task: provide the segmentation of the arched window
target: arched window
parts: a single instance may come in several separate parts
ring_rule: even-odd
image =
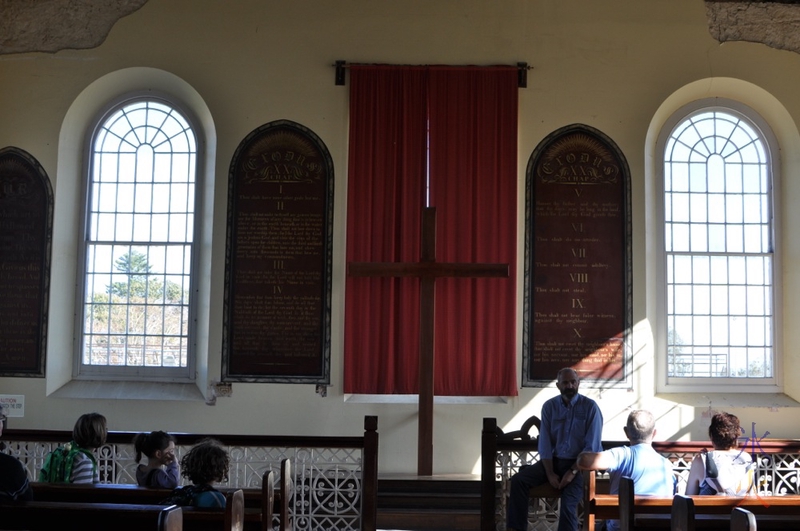
[[[776,381],[775,324],[776,320],[775,285],[776,257],[775,253],[773,147],[768,126],[751,111],[740,106],[694,106],[678,113],[663,131],[659,145],[662,162],[664,280],[662,302],[665,306],[666,377],[669,385],[763,384],[774,386]]]
[[[192,348],[193,284],[197,164],[197,141],[194,130],[186,116],[165,100],[149,98],[128,100],[110,110],[98,123],[90,142],[83,247],[82,298],[80,302],[79,375],[172,379],[189,378],[193,367]]]

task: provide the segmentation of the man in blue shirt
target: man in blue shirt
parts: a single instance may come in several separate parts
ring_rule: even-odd
[[[576,458],[582,451],[598,452],[602,451],[601,437],[603,422],[602,413],[594,401],[578,393],[580,379],[572,368],[563,368],[558,372],[556,385],[561,395],[544,402],[541,414],[541,424],[538,442],[539,461],[533,465],[523,467],[512,477],[507,515],[507,527],[516,531],[526,531],[530,488],[547,482],[561,492],[561,500],[558,531],[578,531],[577,507],[583,492],[583,482],[576,466]]]
[[[583,452],[578,456],[577,465],[580,469],[597,470],[608,470],[611,479],[610,494],[618,494],[621,477],[630,477],[634,483],[634,491],[636,495],[674,496],[677,481],[673,471],[672,463],[654,450],[651,443],[655,433],[655,419],[648,410],[635,410],[630,413],[624,430],[631,446],[620,446],[601,452]],[[608,520],[605,524],[605,531],[619,531],[619,520]]]

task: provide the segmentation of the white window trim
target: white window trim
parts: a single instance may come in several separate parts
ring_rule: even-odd
[[[194,298],[198,281],[197,273],[199,266],[197,249],[200,233],[199,227],[201,220],[197,212],[201,199],[196,193],[195,203],[192,251],[192,271],[189,290],[191,294],[188,315],[189,326],[187,364],[186,368],[91,366],[81,364],[84,332],[83,325],[85,308],[83,299],[85,291],[86,271],[85,257],[89,243],[85,236],[79,239],[77,283],[74,360],[73,378],[83,380],[132,380],[170,382],[193,382],[195,372],[195,353],[197,349],[196,316],[196,302]],[[195,157],[198,162],[195,172],[195,190],[200,190],[203,184],[200,180],[202,174],[199,162],[202,157],[203,145],[199,135],[197,121],[191,112],[185,108],[182,102],[167,94],[151,91],[146,93],[138,92],[120,95],[104,108],[87,133],[84,154],[83,204],[81,235],[85,235],[87,230],[89,202],[90,171],[92,172],[92,155],[98,129],[113,113],[129,104],[145,100],[158,102],[177,110],[191,127],[197,144]]]
[[[654,218],[648,233],[653,242],[653,254],[657,257],[653,269],[656,279],[656,301],[653,326],[654,346],[656,365],[657,391],[663,393],[781,393],[783,389],[783,364],[782,319],[783,307],[781,283],[781,240],[780,184],[781,180],[780,153],[777,139],[770,126],[759,113],[742,103],[731,99],[719,98],[703,98],[684,105],[672,113],[661,127],[655,145],[654,158],[653,205]],[[664,166],[663,161],[665,145],[674,128],[690,115],[702,109],[731,111],[743,116],[762,133],[768,155],[771,174],[772,225],[774,246],[773,263],[773,377],[754,381],[743,378],[676,378],[667,376],[667,333],[666,253],[664,247]]]
[[[171,73],[153,68],[133,67],[109,73],[90,84],[75,99],[65,115],[59,138],[53,241],[53,264],[50,289],[51,297],[46,366],[46,395],[94,398],[154,399],[153,393],[148,391],[154,383],[130,378],[124,387],[110,381],[107,385],[98,385],[99,376],[90,381],[77,380],[73,372],[75,357],[74,340],[76,299],[81,298],[75,282],[78,272],[80,227],[84,206],[82,194],[87,169],[86,152],[87,139],[109,103],[124,94],[165,94],[192,121],[198,141],[197,174],[198,216],[197,256],[199,267],[195,273],[198,283],[194,286],[195,308],[195,366],[191,382],[187,379],[177,383],[160,384],[159,399],[203,400],[208,391],[209,381],[219,378],[218,357],[215,372],[211,372],[209,344],[221,343],[221,329],[210,324],[222,320],[220,315],[211,315],[212,286],[211,282],[214,190],[216,147],[216,130],[209,108],[196,90],[184,81]]]

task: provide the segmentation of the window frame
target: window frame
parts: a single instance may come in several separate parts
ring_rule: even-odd
[[[73,378],[77,380],[104,380],[190,383],[195,381],[197,362],[198,306],[200,245],[202,218],[202,192],[204,188],[202,162],[205,157],[202,130],[197,119],[188,107],[174,97],[157,91],[138,91],[123,94],[112,100],[89,122],[82,150],[83,158],[81,200],[77,257],[73,363]],[[191,247],[191,256],[188,290],[190,294],[187,317],[187,367],[103,366],[85,365],[82,361],[84,334],[84,301],[87,277],[90,240],[89,235],[91,215],[91,183],[94,160],[94,145],[100,129],[113,114],[129,105],[150,101],[169,107],[181,115],[191,128],[195,143],[194,166],[194,194],[192,240],[188,243]]]
[[[780,159],[777,139],[767,121],[754,110],[741,102],[724,98],[711,98],[697,100],[678,108],[664,123],[659,132],[655,147],[655,230],[653,234],[657,256],[656,267],[657,303],[654,335],[657,366],[657,391],[672,393],[698,392],[711,393],[727,392],[746,393],[771,393],[782,392],[783,353],[782,348],[782,322],[780,230]],[[773,376],[769,378],[728,377],[722,378],[688,378],[672,377],[668,375],[667,308],[668,301],[667,286],[667,254],[665,246],[665,177],[664,173],[665,149],[667,142],[677,127],[696,114],[714,111],[726,112],[742,119],[759,134],[764,145],[768,161],[769,199],[771,210],[770,226],[772,245],[772,352]]]

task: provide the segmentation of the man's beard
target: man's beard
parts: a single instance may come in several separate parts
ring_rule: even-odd
[[[565,390],[561,391],[562,396],[568,399],[570,399],[574,397],[577,393],[577,389],[563,389]]]

